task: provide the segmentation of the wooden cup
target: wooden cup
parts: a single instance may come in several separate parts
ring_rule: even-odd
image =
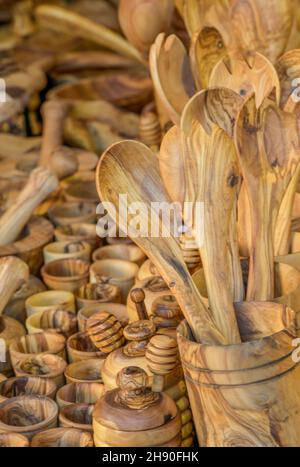
[[[60,309],[75,312],[75,300],[74,296],[71,292],[67,291],[47,291],[35,294],[28,298],[25,303],[26,308],[27,316],[28,317],[37,312],[57,308],[55,309]]]
[[[14,370],[17,377],[24,377],[37,376],[42,379],[45,379],[53,381],[58,389],[65,384],[64,372],[67,366],[66,361],[57,355],[45,354],[31,357],[28,357],[18,364],[14,366]]]
[[[96,358],[105,359],[105,354],[98,350],[90,339],[86,332],[79,332],[69,337],[67,344],[67,349],[68,359],[69,363],[77,362],[79,361],[88,360]]]
[[[53,223],[57,226],[66,226],[71,225],[75,223],[89,223],[94,224],[96,220],[96,209],[95,205],[90,203],[58,202],[51,207],[48,212],[49,217]]]
[[[57,387],[55,383],[51,380],[46,378],[41,378],[37,376],[23,376],[17,377],[10,378],[4,381],[0,382],[0,402],[9,398],[13,397],[17,397],[27,395],[34,395],[45,396],[54,399],[57,391]]]
[[[72,404],[64,407],[60,410],[59,419],[59,425],[62,427],[71,428],[75,428],[80,430],[89,432],[93,433],[92,420],[92,415],[94,407],[93,404],[80,403],[76,404]]]
[[[142,251],[142,250],[135,245],[116,244],[114,245],[110,245],[104,246],[99,248],[93,253],[92,258],[94,262],[105,259],[118,259],[128,261],[135,263],[140,267],[146,259],[146,255]]]
[[[79,242],[77,241],[73,242],[65,241],[60,242],[54,242],[49,244],[44,247],[43,251],[44,257],[44,261],[45,265],[51,262],[59,260],[78,259],[89,262],[91,253],[91,247],[89,243],[85,242]]]
[[[81,259],[69,258],[71,259],[62,259],[45,264],[41,270],[41,274],[45,283],[50,289],[55,290],[68,291],[73,293],[75,292],[88,283],[89,277],[89,263]]]
[[[52,310],[41,311],[36,313],[27,318],[26,323],[26,327],[29,334],[33,334],[42,332],[47,331],[53,331],[61,334],[67,338],[77,332],[77,318],[73,312],[62,310],[57,310]]]
[[[34,448],[36,447],[39,448],[57,448],[66,447],[70,448],[77,447],[83,448],[88,447],[93,447],[93,440],[92,435],[88,432],[82,430],[71,428],[52,428],[52,429],[40,432],[33,437],[30,446]]]
[[[88,360],[78,361],[71,364],[66,368],[65,375],[67,384],[72,383],[102,383],[101,369],[103,364],[104,360],[100,359],[90,359]]]
[[[105,389],[103,384],[97,383],[71,383],[64,386],[57,391],[56,397],[56,401],[59,407],[62,408],[68,405],[82,403],[91,404],[95,404],[100,398],[104,393]]]
[[[29,442],[28,438],[20,434],[19,434],[13,432],[9,433],[4,433],[0,434],[0,448],[4,447],[13,448],[19,448],[29,447]]]

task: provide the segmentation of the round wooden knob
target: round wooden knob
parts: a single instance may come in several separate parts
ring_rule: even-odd
[[[167,295],[160,297],[157,301],[153,303],[153,313],[154,317],[153,319],[155,324],[157,328],[164,328],[177,327],[183,318],[181,310],[174,296],[172,295]]]
[[[150,341],[147,347],[146,352],[146,357],[148,366],[152,373],[154,374],[153,391],[158,392],[162,391],[163,387],[163,376],[167,374],[174,369],[177,365],[179,361],[178,348],[176,340],[168,336],[164,335],[155,335]]]
[[[124,328],[124,337],[130,342],[124,347],[123,351],[126,355],[131,356],[145,356],[145,350],[150,338],[155,335],[156,329],[155,325],[152,321],[146,320],[142,320],[131,323]]]
[[[103,311],[95,314],[90,317],[87,321],[87,332],[90,338],[96,347],[104,353],[109,353],[118,348],[124,345],[125,341],[123,334],[123,328],[119,321],[116,318],[116,317],[107,312]]]
[[[117,385],[123,390],[128,390],[130,391],[147,387],[148,383],[148,377],[146,372],[142,369],[138,367],[131,366],[131,367],[124,368],[118,373],[117,378]]]

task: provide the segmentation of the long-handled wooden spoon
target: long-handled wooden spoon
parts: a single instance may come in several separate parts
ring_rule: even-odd
[[[182,111],[190,98],[194,94],[195,90],[187,53],[183,44],[177,36],[173,35],[167,37],[162,33],[157,38],[151,49],[149,58],[150,62],[150,70],[155,90],[158,98],[169,117],[175,124],[179,124]]]
[[[143,57],[138,50],[121,36],[106,27],[96,23],[87,18],[67,9],[56,6],[48,5],[41,5],[36,8],[35,13],[38,22],[42,25],[53,30],[70,34],[75,35],[84,39],[89,40],[103,47],[106,47],[141,63],[145,64]]]
[[[211,311],[219,328],[223,332],[230,343],[241,342],[233,303],[244,299],[244,294],[241,269],[238,252],[236,226],[237,222],[236,213],[237,194],[240,182],[240,176],[237,157],[233,139],[233,131],[234,111],[240,104],[241,99],[235,92],[225,89],[215,89],[198,93],[190,101],[184,110],[181,122],[181,128],[183,133],[184,167],[186,183],[185,200],[194,204],[203,203],[204,241],[199,247],[205,275]],[[192,218],[192,224],[194,231],[196,227]]]
[[[203,302],[184,263],[178,242],[170,233],[169,226],[165,225],[164,216],[159,211],[158,206],[151,203],[170,202],[165,191],[160,177],[158,163],[155,155],[147,147],[140,143],[131,141],[125,141],[111,146],[103,155],[97,169],[96,182],[100,200],[112,203],[106,207],[110,215],[114,216],[116,208],[120,228],[125,232],[129,226],[127,216],[119,207],[119,194],[126,194],[129,207],[138,207],[134,203],[144,203],[138,205],[140,210],[140,224],[148,231],[145,236],[137,236],[137,232],[133,228],[128,229],[129,236],[134,237],[135,243],[147,254],[174,294],[189,324],[195,339],[200,342],[226,344],[226,339],[218,329]],[[165,231],[166,236],[160,235],[150,235],[153,227],[160,232]]]
[[[246,102],[240,112],[237,122],[235,134],[235,139],[244,180],[248,196],[252,229],[250,257],[250,265],[248,281],[247,300],[269,300],[274,298],[274,232],[280,206],[287,188],[298,167],[300,154],[297,117],[284,112],[278,108],[273,97],[266,98],[257,110],[255,103],[255,97],[251,97]]]

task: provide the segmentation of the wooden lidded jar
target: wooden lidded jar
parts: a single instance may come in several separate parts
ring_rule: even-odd
[[[181,419],[175,403],[170,397],[163,393],[155,393],[148,387],[148,378],[145,371],[137,367],[127,367],[119,372],[117,380],[119,388],[108,392],[97,402],[93,415],[94,442],[96,447],[178,447],[181,443]]]

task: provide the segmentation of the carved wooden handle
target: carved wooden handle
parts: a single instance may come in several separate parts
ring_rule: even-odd
[[[148,319],[148,315],[145,304],[145,294],[144,290],[140,288],[136,288],[131,291],[130,296],[136,307],[137,313],[140,320],[146,320]]]
[[[176,340],[168,336],[164,335],[155,335],[150,341],[147,347],[146,354],[146,358],[148,366],[154,375],[152,390],[155,392],[160,392],[163,390],[164,382],[164,375],[168,374],[172,370],[178,365],[179,359],[178,348]]]
[[[46,169],[42,168],[37,168],[32,171],[25,187],[21,192],[14,205],[4,213],[0,220],[0,245],[2,246],[7,245],[15,241],[19,236],[22,230],[30,218],[35,208],[52,192],[58,187],[58,181],[56,176]]]
[[[109,313],[104,311],[91,316],[87,321],[87,331],[90,338],[96,347],[104,353],[109,353],[125,344],[125,339],[123,335],[123,328],[119,321],[114,316]]]
[[[63,144],[63,140],[64,122],[66,118],[71,107],[71,105],[69,102],[61,101],[48,101],[43,104],[42,108],[43,126],[43,137],[42,141],[40,166],[47,167],[49,166],[51,153]]]
[[[158,396],[147,388],[148,382],[148,377],[145,371],[141,368],[132,366],[122,369],[117,376],[117,384],[120,388],[116,395],[116,401],[132,409],[138,410],[153,404],[158,400]]]
[[[29,269],[27,265],[20,259],[16,257],[6,257],[0,259],[0,314],[2,313],[5,307],[16,290],[20,288],[23,282],[27,281],[29,278]]]

